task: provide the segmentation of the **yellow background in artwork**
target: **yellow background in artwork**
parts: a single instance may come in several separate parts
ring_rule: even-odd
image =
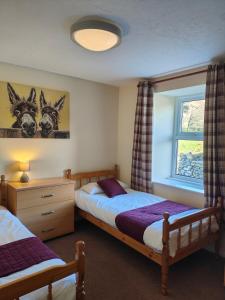
[[[32,87],[34,87],[36,94],[36,101],[38,108],[38,112],[36,117],[37,125],[41,119],[40,102],[40,97],[41,89],[44,93],[45,97],[47,103],[51,102],[52,106],[61,97],[65,95],[66,96],[64,102],[63,108],[59,112],[59,130],[69,131],[69,93],[64,91],[51,90],[51,89],[35,87],[36,86],[30,86],[14,83],[9,82],[19,97],[27,99],[29,96]],[[7,82],[2,82],[1,80],[0,85],[0,128],[11,128],[13,123],[16,121],[16,117],[13,117],[10,110],[11,106],[11,103],[9,99],[7,88]]]

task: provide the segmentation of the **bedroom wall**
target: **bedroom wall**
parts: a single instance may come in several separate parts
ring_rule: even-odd
[[[119,96],[118,130],[118,139],[117,160],[120,170],[120,179],[130,184],[131,164],[132,156],[133,138],[134,124],[137,95],[137,87],[138,81],[134,80],[120,87]],[[178,202],[185,203],[198,207],[204,207],[204,197],[202,193],[199,193],[155,182],[153,185],[154,193],[158,195]],[[181,79],[174,81],[174,80],[162,83],[162,84],[155,86],[155,91],[158,92],[186,87],[196,85],[204,84],[206,79],[204,74],[197,75]],[[221,253],[225,258],[225,233],[223,233],[223,237],[222,244]]]
[[[16,169],[15,161],[28,158],[31,162],[30,178],[37,178],[62,176],[64,169],[71,168],[75,171],[106,168],[111,167],[115,164],[116,160],[117,140],[117,123],[118,101],[118,88],[111,86],[93,82],[32,69],[19,67],[14,65],[0,63],[0,80],[61,90],[67,90],[70,94],[70,132],[71,136],[69,140],[55,139],[0,139],[0,174],[6,174],[7,178],[12,179],[17,179],[20,174]]]

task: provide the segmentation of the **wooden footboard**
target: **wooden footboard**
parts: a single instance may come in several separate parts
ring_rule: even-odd
[[[52,283],[73,274],[77,274],[76,289],[76,300],[84,300],[85,296],[84,285],[84,274],[85,254],[84,250],[85,246],[83,241],[78,241],[76,244],[75,260],[71,262],[61,266],[51,267],[43,271],[38,272],[33,274],[0,286],[0,299],[9,300],[18,299],[22,296],[45,286],[48,286],[48,300],[52,300]]]
[[[186,217],[180,218],[171,225],[168,220],[169,218],[169,213],[164,213],[163,230],[162,243],[163,241],[163,249],[161,253],[156,251],[152,248],[143,244],[104,222],[96,218],[90,214],[78,208],[78,214],[82,217],[132,248],[161,266],[161,291],[163,295],[168,295],[168,278],[169,266],[186,257],[198,250],[213,242],[219,241],[219,230],[215,232],[211,232],[212,218],[215,218],[219,224],[219,217],[221,212],[221,208],[209,208]],[[177,250],[174,257],[170,256],[170,251],[169,247],[170,243],[170,233],[175,230],[177,231]],[[188,244],[184,246],[181,243],[182,227],[189,226]],[[198,222],[198,235],[197,239],[192,239],[192,230],[194,222]],[[208,219],[208,225],[207,232],[202,233],[202,225],[204,219]]]
[[[163,229],[163,242],[162,261],[161,266],[162,270],[161,275],[161,289],[163,294],[166,295],[168,288],[168,276],[169,266],[186,257],[198,250],[213,242],[219,241],[219,229],[216,231],[212,231],[212,219],[214,218],[218,225],[218,228],[220,228],[221,211],[220,207],[216,208],[208,208],[194,214],[177,219],[174,223],[169,224],[169,214],[165,212],[164,214]],[[173,231],[177,231],[177,249],[174,257],[169,256],[170,250],[169,246],[170,244],[170,235]],[[182,238],[182,230],[185,226],[188,231],[188,240],[185,246],[181,244]],[[193,238],[193,227],[197,228],[198,232],[196,238]],[[203,222],[207,222],[204,226],[207,226],[207,230],[203,232],[203,226]]]

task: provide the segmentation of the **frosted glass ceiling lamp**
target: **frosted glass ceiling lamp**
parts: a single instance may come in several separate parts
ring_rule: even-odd
[[[121,41],[121,29],[110,21],[103,19],[97,18],[99,19],[82,19],[72,25],[71,30],[71,34],[72,40],[82,47],[88,50],[98,52],[106,51],[119,45]]]

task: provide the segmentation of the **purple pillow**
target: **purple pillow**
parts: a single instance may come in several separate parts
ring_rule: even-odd
[[[97,182],[98,184],[104,192],[109,198],[111,198],[118,195],[127,194],[127,193],[124,189],[118,182],[115,178],[107,178],[102,180],[101,180]]]

